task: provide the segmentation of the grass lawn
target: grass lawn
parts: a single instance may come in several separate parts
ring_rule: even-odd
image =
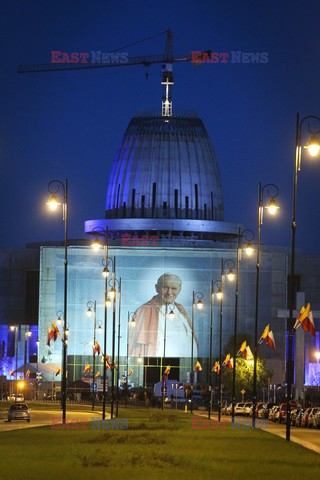
[[[191,415],[178,412],[155,410],[141,410],[121,409],[119,418],[128,418],[129,429],[125,430],[113,430],[93,429],[90,422],[87,429],[67,430],[58,430],[47,427],[25,429],[18,431],[4,432],[0,433],[0,479],[11,478],[18,480],[88,480],[107,478],[114,480],[151,480],[167,478],[187,480],[191,479],[244,480],[276,480],[318,478],[320,467],[320,455],[261,430],[254,431],[241,429],[233,430],[230,423],[223,429],[207,430],[191,429]]]

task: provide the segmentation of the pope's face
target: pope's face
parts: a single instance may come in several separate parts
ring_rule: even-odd
[[[162,304],[166,303],[170,304],[174,302],[181,290],[181,286],[180,282],[176,279],[172,277],[166,277],[162,279],[161,284],[155,284],[155,288],[158,294],[157,296],[159,300]]]

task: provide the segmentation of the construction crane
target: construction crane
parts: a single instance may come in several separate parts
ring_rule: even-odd
[[[153,64],[162,63],[162,79],[161,84],[163,85],[162,102],[162,116],[167,117],[172,116],[172,86],[174,85],[173,76],[173,63],[191,61],[192,57],[191,52],[182,56],[174,57],[173,52],[173,32],[169,29],[166,31],[135,43],[136,44],[149,39],[161,35],[166,34],[165,50],[164,54],[126,57],[127,61],[112,63],[112,58],[110,63],[88,63],[81,63],[78,58],[78,63],[58,63],[44,64],[20,65],[18,69],[18,73],[51,72],[71,70],[100,69],[104,68],[140,65],[147,67]],[[211,49],[204,52],[204,54],[210,55]],[[135,44],[131,44],[120,48],[125,48]]]

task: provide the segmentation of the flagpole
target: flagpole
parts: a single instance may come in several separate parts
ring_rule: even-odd
[[[240,257],[241,230],[239,227],[238,234],[237,249],[236,272],[235,300],[234,323],[234,348],[233,352],[234,364],[233,368],[232,389],[232,423],[234,423],[234,414],[235,402],[236,392],[235,394],[236,386],[236,357],[237,333],[238,311],[239,284]]]

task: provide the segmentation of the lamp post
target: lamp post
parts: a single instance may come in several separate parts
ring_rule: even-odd
[[[234,346],[233,355],[234,363],[233,367],[232,390],[232,423],[234,423],[234,412],[236,392],[236,368],[237,360],[236,362],[237,346],[237,333],[238,311],[239,285],[240,270],[240,266],[242,246],[242,238],[247,242],[244,250],[248,256],[252,255],[253,251],[252,242],[254,238],[254,233],[248,229],[241,231],[240,227],[238,231],[237,247],[237,251],[236,270],[237,274],[236,276],[235,299],[234,326]]]
[[[104,353],[103,376],[103,399],[102,418],[105,419],[106,413],[106,389],[107,385],[106,362],[107,340],[107,308],[111,305],[111,301],[108,295],[108,280],[110,272],[109,267],[110,262],[113,270],[114,263],[113,259],[109,257],[109,236],[108,227],[105,229],[101,227],[96,227],[90,232],[96,236],[91,245],[91,246],[94,251],[99,251],[100,247],[104,245],[104,257],[101,262],[103,267],[102,274],[105,280],[105,285],[104,289],[105,293],[104,298]],[[104,236],[104,243],[97,237]]]
[[[261,232],[261,226],[263,222],[263,209],[266,208],[271,215],[275,215],[279,207],[275,199],[279,195],[279,190],[277,186],[273,184],[267,184],[263,187],[260,181],[258,187],[258,210],[257,233],[257,244],[256,267],[256,283],[255,306],[254,342],[254,358],[253,381],[253,393],[252,400],[253,404],[252,427],[255,428],[255,422],[257,394],[257,365],[258,343],[258,330],[259,308],[259,285],[260,263]],[[269,198],[268,202],[265,206],[263,197],[265,190]]]
[[[290,442],[290,402],[292,394],[293,373],[294,373],[292,349],[294,331],[293,330],[294,324],[293,313],[295,302],[295,286],[294,282],[295,268],[295,245],[296,223],[296,210],[297,196],[298,174],[301,168],[302,128],[307,121],[315,121],[320,123],[320,117],[312,115],[305,116],[300,120],[299,114],[296,115],[296,132],[295,153],[294,164],[293,187],[292,223],[291,224],[291,261],[290,270],[289,293],[289,317],[287,321],[288,349],[287,366],[287,405],[286,428],[286,440]],[[309,153],[313,157],[319,155],[320,149],[319,139],[315,136],[319,131],[312,131],[308,122],[308,131],[312,134],[308,144],[303,148],[307,148]]]
[[[108,285],[110,286],[112,285],[111,289],[108,291],[108,295],[111,299],[112,305],[113,310],[112,311],[113,318],[112,323],[112,366],[111,371],[112,369],[111,392],[111,420],[114,415],[114,391],[115,369],[115,347],[116,325],[116,301],[117,297],[116,284],[118,287],[119,296],[121,293],[121,278],[118,280],[116,277],[116,268],[115,266],[116,262],[114,258],[113,265],[113,278],[109,280]],[[119,366],[116,367],[119,368]]]
[[[96,300],[93,301],[91,300],[87,302],[87,314],[90,318],[93,314],[93,365],[92,386],[92,390],[93,395],[92,400],[92,411],[94,410],[95,402],[95,357],[96,351],[95,353],[96,337]]]
[[[38,337],[36,342],[37,348],[37,366],[36,383],[36,400],[38,400],[39,392],[39,346],[40,344],[39,339]]]
[[[117,398],[116,403],[116,417],[118,417],[119,405],[119,383],[120,363],[120,354],[121,324],[121,277],[119,280],[119,294],[118,292],[119,297],[118,316],[118,335],[117,356],[117,372],[116,379],[117,383],[116,394]]]
[[[28,354],[28,339],[31,337],[32,333],[29,329],[29,327],[27,327],[27,328],[24,335],[25,336],[24,347],[24,381],[26,378],[26,366]]]
[[[129,345],[130,331],[130,327],[134,328],[136,326],[135,313],[136,312],[128,312],[127,331],[127,347],[126,364],[126,368],[127,372],[126,377],[126,407],[127,405],[128,391],[128,387],[129,367]]]
[[[18,376],[17,378],[18,372],[17,373],[18,367],[18,332],[19,326],[17,325],[13,326],[10,326],[10,331],[15,332],[15,360],[16,366],[15,370],[16,376],[16,387],[15,402],[17,402],[18,388]]]
[[[62,213],[64,224],[64,290],[63,325],[63,337],[62,342],[63,346],[62,373],[62,421],[64,425],[66,422],[66,408],[67,386],[67,340],[66,336],[67,320],[67,283],[68,261],[67,251],[68,235],[68,181],[66,178],[65,182],[58,180],[51,180],[48,185],[48,190],[51,195],[47,204],[52,211],[55,211],[61,204],[58,199],[57,194],[61,188],[63,194]]]
[[[224,292],[225,278],[227,277],[229,281],[233,281],[236,276],[234,272],[235,265],[234,261],[230,259],[226,260],[221,259],[221,281],[215,281],[213,285],[215,289],[215,285],[220,285],[216,294],[218,299],[220,300],[219,325],[219,363],[220,369],[218,393],[219,397],[218,404],[218,421],[221,422],[221,414],[222,392],[222,341],[223,319],[223,300]],[[225,268],[229,269],[227,273],[225,273]]]
[[[194,368],[193,364],[194,348],[194,327],[195,305],[196,305],[199,310],[203,307],[203,303],[202,301],[203,297],[203,293],[201,292],[197,292],[193,291],[192,298],[192,318],[191,339],[191,364],[190,377],[191,399],[191,403],[190,410],[192,415],[193,411],[193,402],[192,397],[193,393],[194,377]],[[196,300],[197,300],[197,304],[196,304]]]
[[[160,370],[162,377],[162,403],[161,408],[162,406],[162,411],[164,410],[165,390],[166,383],[165,379],[165,375],[163,371],[164,363],[165,363],[166,349],[166,328],[168,309],[168,304],[166,301],[165,306],[164,326],[164,334],[163,353],[163,357],[161,363],[161,372]]]

